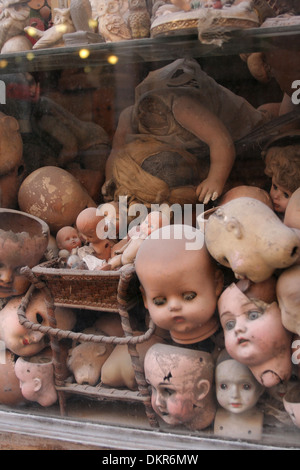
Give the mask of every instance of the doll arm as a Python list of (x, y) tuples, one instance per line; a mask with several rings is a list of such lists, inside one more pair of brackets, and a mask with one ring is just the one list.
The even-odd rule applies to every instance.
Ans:
[(208, 145), (210, 150), (210, 168), (207, 178), (199, 184), (196, 190), (197, 195), (200, 202), (208, 203), (210, 199), (214, 200), (222, 194), (223, 188), (231, 171), (235, 158), (235, 150), (234, 143), (227, 129), (220, 119), (208, 109), (200, 103), (195, 101), (192, 97), (184, 96), (175, 99), (173, 106), (173, 113), (177, 122), (186, 129)]

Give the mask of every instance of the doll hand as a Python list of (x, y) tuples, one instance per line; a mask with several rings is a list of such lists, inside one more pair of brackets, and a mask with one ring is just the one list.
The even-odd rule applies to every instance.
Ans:
[(110, 180), (105, 181), (101, 189), (101, 192), (103, 196), (103, 198), (105, 202), (109, 202), (113, 200), (114, 196), (115, 186), (113, 179), (108, 179)]
[(212, 201), (216, 200), (221, 193), (223, 188), (216, 181), (212, 181), (208, 179), (206, 179), (200, 183), (196, 189), (196, 194), (198, 198), (199, 201), (205, 203), (203, 204), (207, 204), (211, 199)]

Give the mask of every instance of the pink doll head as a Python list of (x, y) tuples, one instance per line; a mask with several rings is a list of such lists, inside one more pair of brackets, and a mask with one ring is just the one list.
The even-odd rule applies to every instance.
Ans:
[(25, 266), (32, 268), (40, 261), (48, 245), (49, 229), (47, 225), (41, 220), (37, 218), (21, 212), (7, 209), (0, 209), (0, 298), (6, 298), (19, 295), (24, 294), (29, 286), (29, 282), (25, 276), (21, 275), (20, 269)]
[(42, 354), (37, 356), (25, 358), (19, 357), (16, 362), (15, 367), (15, 372), (20, 382), (20, 386), (22, 394), (27, 400), (37, 402), (41, 405), (47, 407), (53, 405), (57, 400), (57, 393), (54, 382), (54, 372), (52, 358)]
[(231, 268), (237, 279), (247, 278), (254, 282), (261, 282), (269, 278), (276, 269), (285, 268), (292, 265), (298, 260), (300, 251), (300, 240), (295, 231), (285, 225), (267, 205), (253, 198), (241, 197), (230, 201), (219, 208), (209, 216), (205, 224), (205, 239), (208, 250), (214, 259), (224, 266)]
[(274, 141), (268, 144), (268, 148), (263, 152), (265, 157), (265, 172), (272, 180), (270, 195), (273, 202), (274, 210), (279, 213), (285, 213), (287, 205), (292, 194), (300, 185), (300, 141), (299, 132), (294, 134), (296, 135), (287, 134), (277, 137)]
[(80, 247), (82, 244), (77, 231), (74, 227), (70, 226), (67, 226), (62, 228), (58, 231), (56, 235), (56, 239), (57, 247), (61, 250), (66, 250), (70, 252), (74, 249)]
[[(270, 303), (270, 295), (264, 298), (263, 290), (259, 284), (253, 284), (243, 292), (238, 285), (233, 283), (223, 291), (219, 299), (218, 306), (221, 324), (224, 331), (225, 345), (226, 349), (232, 358), (248, 366), (258, 382), (267, 387), (271, 387), (289, 378), (292, 372), (291, 351), (291, 334), (282, 326), (280, 310), (276, 301), (276, 296)], [(273, 286), (274, 281), (270, 281)]]
[(215, 373), (216, 393), (218, 403), (225, 409), (232, 413), (241, 414), (249, 410), (255, 406), (260, 396), (264, 392), (264, 387), (256, 380), (251, 371), (247, 366), (231, 358), (228, 354), (226, 350), (223, 350), (219, 356), (217, 361)]
[(176, 343), (185, 344), (194, 343), (203, 340), (214, 334), (218, 327), (218, 322), (215, 315), (217, 300), (223, 286), (223, 275), (216, 267), (203, 242), (203, 234), (190, 226), (174, 225), (165, 227), (153, 232), (151, 236), (144, 240), (137, 253), (135, 264), (137, 274), (141, 284), (141, 289), (145, 306), (149, 311), (151, 318), (158, 327), (169, 331), (172, 338)]
[(167, 424), (174, 425), (178, 425), (182, 424), (191, 429), (203, 429), (209, 426), (213, 420), (216, 409), (216, 405), (213, 394), (213, 385), (214, 364), (210, 353), (162, 344), (155, 344), (146, 352), (144, 363), (145, 375), (147, 382), (152, 386), (152, 406), (154, 410)]

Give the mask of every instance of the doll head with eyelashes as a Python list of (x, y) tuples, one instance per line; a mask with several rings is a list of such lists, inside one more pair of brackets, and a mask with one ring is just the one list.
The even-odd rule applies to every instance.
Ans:
[[(289, 379), (292, 371), (291, 354), (291, 334), (282, 326), (280, 309), (276, 301), (276, 296), (272, 298), (272, 289), (274, 293), (274, 279), (265, 281), (263, 287), (259, 284), (251, 284), (242, 291), (237, 284), (233, 283), (223, 291), (219, 299), (218, 306), (221, 324), (224, 331), (225, 347), (232, 358), (248, 366), (258, 382), (267, 387), (271, 387), (282, 381)], [(264, 296), (264, 286), (269, 283), (268, 295)]]

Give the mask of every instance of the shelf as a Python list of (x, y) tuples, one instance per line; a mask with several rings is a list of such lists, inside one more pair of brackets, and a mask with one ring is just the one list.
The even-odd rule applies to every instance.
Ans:
[[(109, 65), (109, 57), (114, 56), (118, 58), (118, 64), (173, 60), (184, 57), (201, 57), (231, 55), (242, 53), (267, 50), (280, 44), (284, 47), (290, 47), (300, 43), (300, 31), (299, 26), (280, 26), (282, 27), (255, 28), (233, 31), (227, 34), (228, 39), (221, 47), (214, 45), (203, 44), (198, 40), (197, 31), (191, 30), (189, 34), (185, 32), (158, 37), (110, 43), (100, 43), (81, 46), (74, 46), (23, 52), (12, 54), (2, 54), (0, 58), (0, 74), (8, 73), (45, 71), (72, 68), (78, 68), (93, 67), (103, 65)], [(79, 54), (82, 48), (88, 49), (89, 55), (86, 59), (82, 59)]]
[(56, 390), (88, 397), (89, 398), (99, 400), (107, 400), (131, 402), (139, 402), (143, 403), (148, 400), (137, 391), (133, 391), (128, 389), (117, 389), (113, 388), (105, 387), (101, 385), (92, 386), (88, 385), (82, 385), (75, 383), (70, 384), (66, 384), (63, 386), (57, 386)]

